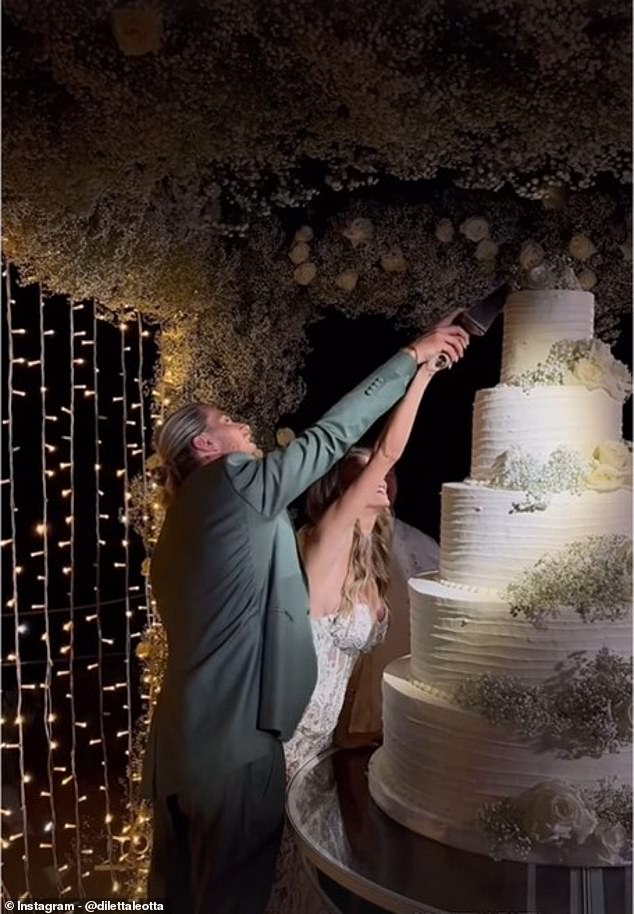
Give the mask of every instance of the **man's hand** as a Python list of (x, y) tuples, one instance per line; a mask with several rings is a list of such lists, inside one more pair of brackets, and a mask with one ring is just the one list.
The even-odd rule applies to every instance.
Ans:
[(441, 353), (445, 353), (452, 364), (458, 361), (463, 355), (469, 343), (469, 335), (462, 327), (455, 325), (447, 325), (443, 322), (419, 337), (406, 349), (415, 357), (419, 366), (425, 364), (430, 370), (434, 371), (434, 364), (437, 358)]

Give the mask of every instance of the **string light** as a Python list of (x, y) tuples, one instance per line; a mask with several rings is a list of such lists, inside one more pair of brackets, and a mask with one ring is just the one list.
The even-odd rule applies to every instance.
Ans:
[[(100, 414), (104, 399), (97, 387), (99, 367), (98, 327), (115, 342), (118, 329), (81, 305), (69, 310), (71, 346), (70, 371), (70, 402), (56, 407), (51, 397), (52, 330), (46, 329), (47, 305), (38, 289), (39, 333), (29, 332), (30, 318), (23, 320), (27, 327), (13, 327), (8, 316), (11, 341), (10, 410), (3, 422), (10, 434), (10, 466), (3, 480), (15, 508), (15, 471), (20, 445), (12, 440), (18, 423), (13, 423), (15, 404), (37, 388), (41, 396), (40, 432), (41, 500), (40, 516), (20, 519), (33, 548), (24, 550), (28, 560), (17, 562), (14, 512), (1, 546), (12, 550), (13, 592), (6, 604), (14, 618), (16, 643), (1, 662), (18, 679), (17, 702), (10, 715), (11, 736), (2, 745), (19, 763), (19, 808), (4, 818), (3, 849), (23, 854), (24, 884), (10, 886), (16, 897), (30, 898), (33, 860), (27, 844), (31, 833), (31, 849), (50, 857), (59, 895), (86, 897), (84, 884), (95, 861), (98, 869), (125, 870), (137, 896), (143, 893), (149, 845), (144, 836), (152, 821), (146, 811), (139, 814), (139, 759), (154, 688), (143, 683), (139, 697), (144, 709), (140, 732), (135, 725), (135, 699), (131, 677), (132, 649), (135, 639), (146, 638), (135, 622), (141, 610), (150, 622), (154, 608), (146, 575), (137, 586), (131, 565), (132, 527), (131, 477), (141, 469), (144, 493), (150, 488), (145, 478), (146, 430), (144, 408), (142, 339), (148, 339), (138, 317), (119, 332), (122, 364), (121, 428), (109, 428), (110, 439), (123, 447), (122, 466), (102, 469), (100, 429), (109, 417)], [(79, 524), (83, 525), (85, 501), (77, 485), (84, 485), (84, 442), (93, 430), (95, 437), (95, 476), (94, 519), (96, 572), (94, 603), (79, 603), (77, 560), (79, 536), (76, 506), (80, 506)], [(123, 506), (118, 515), (123, 535), (113, 538), (113, 546), (122, 550), (114, 567), (123, 568), (121, 598), (102, 600), (103, 552), (111, 531), (104, 525), (116, 516), (111, 501), (123, 493)], [(114, 807), (110, 787), (113, 762), (119, 768), (128, 761), (128, 824)], [(97, 789), (102, 793), (104, 828), (96, 844), (84, 832), (85, 815)], [(89, 718), (76, 702), (85, 686), (77, 677), (80, 668), (97, 689), (96, 715)], [(103, 780), (83, 792), (83, 747), (101, 762)], [(20, 575), (43, 593), (39, 603), (18, 599), (17, 580)], [(117, 634), (101, 630), (106, 606), (111, 620), (125, 619), (125, 645)], [(82, 624), (94, 625), (95, 650), (77, 651)], [(125, 720), (109, 729), (106, 701), (114, 694), (116, 708), (125, 712)], [(33, 731), (43, 728), (47, 744), (39, 775), (39, 761), (31, 762), (31, 754), (40, 743)], [(58, 579), (67, 581), (69, 606), (51, 605)], [(23, 657), (18, 641), (44, 643), (39, 656)], [(105, 662), (125, 668), (112, 685), (105, 682)], [(32, 714), (24, 700), (44, 691)], [(46, 811), (33, 831), (34, 803)], [(14, 351), (15, 345), (26, 346), (34, 339), (40, 351)], [(75, 810), (62, 820), (58, 812), (72, 803)], [(124, 837), (124, 849), (134, 845), (134, 853), (119, 850), (119, 837)], [(58, 865), (63, 852), (73, 864)], [(112, 875), (112, 892), (123, 889)], [(121, 836), (114, 835), (115, 822), (121, 822)], [(11, 867), (9, 883), (16, 878), (17, 867)], [(26, 668), (32, 681), (24, 682)], [(80, 405), (93, 398), (87, 409)]]
[[(137, 374), (139, 419), (141, 440), (140, 444), (141, 466), (141, 474), (143, 490), (143, 505), (147, 505), (149, 500), (148, 481), (148, 472), (146, 460), (147, 439), (144, 403), (143, 382), (144, 361), (143, 340), (149, 336), (149, 332), (143, 329), (140, 313), (137, 317), (138, 359), (138, 370)], [(152, 625), (155, 621), (149, 575), (144, 573), (144, 586), (146, 605), (146, 616), (148, 625)], [(149, 519), (143, 518), (144, 522), (148, 523)], [(150, 559), (146, 551), (146, 560)], [(146, 540), (149, 535), (146, 531)], [(146, 550), (148, 545), (146, 541)]]
[(79, 897), (86, 898), (81, 872), (82, 868), (81, 857), (81, 835), (79, 829), (80, 816), (79, 805), (79, 788), (77, 777), (76, 757), (77, 751), (75, 692), (75, 650), (75, 613), (74, 604), (75, 582), (75, 528), (74, 524), (75, 504), (75, 420), (76, 399), (75, 392), (74, 332), (75, 328), (74, 315), (78, 307), (74, 306), (69, 310), (70, 322), (70, 410), (65, 410), (69, 415), (69, 425), (70, 485), (71, 489), (70, 500), (70, 525), (70, 545), (69, 550), (71, 571), (69, 575), (69, 611), (70, 621), (69, 625), (68, 664), (71, 728), (70, 765), (71, 773), (70, 777), (73, 785), (75, 826), (77, 830), (77, 838), (75, 844), (76, 879)]
[[(20, 777), (20, 796), (22, 827), (22, 833), (10, 836), (9, 841), (24, 837), (24, 852), (22, 856), (24, 873), (25, 886), (27, 897), (31, 894), (29, 848), (28, 836), (29, 832), (26, 795), (26, 778), (23, 725), (22, 720), (22, 671), (20, 651), (20, 641), (18, 629), (20, 624), (18, 600), (18, 576), (16, 570), (18, 566), (16, 550), (16, 515), (17, 511), (15, 491), (14, 440), (13, 384), (14, 346), (14, 329), (12, 325), (13, 311), (9, 268), (7, 268), (5, 279), (8, 355), (8, 411), (9, 491), (12, 547), (12, 593), (14, 624), (15, 628), (14, 641), (17, 699), (18, 758)], [(17, 331), (21, 334), (26, 331)]]
[(133, 788), (131, 778), (132, 736), (133, 729), (132, 710), (131, 653), (131, 636), (129, 590), (130, 585), (129, 542), (129, 527), (127, 509), (127, 495), (129, 490), (128, 439), (128, 413), (126, 355), (125, 334), (128, 326), (123, 322), (119, 324), (120, 334), (120, 354), (122, 394), (123, 469), (117, 472), (117, 476), (122, 476), (123, 488), (123, 510), (121, 517), (124, 528), (124, 538), (123, 542), (124, 556), (124, 591), (126, 595), (125, 648), (126, 655), (125, 664), (127, 716), (127, 754), (128, 798), (131, 803)]
[(113, 848), (111, 804), (109, 785), (109, 760), (105, 729), (103, 665), (103, 632), (101, 624), (101, 528), (100, 524), (102, 516), (101, 509), (100, 470), (101, 472), (100, 453), (98, 350), (97, 309), (93, 306), (93, 320), (92, 324), (93, 340), (93, 386), (94, 390), (93, 407), (93, 416), (95, 440), (95, 512), (96, 532), (95, 555), (95, 609), (94, 620), (96, 624), (97, 640), (97, 681), (99, 712), (99, 725), (100, 739), (89, 739), (89, 745), (102, 745), (102, 762), (103, 790), (106, 832), (106, 857), (109, 866), (113, 862)]
[(46, 399), (45, 376), (46, 358), (45, 341), (45, 304), (39, 287), (38, 292), (39, 313), (40, 359), (37, 363), (40, 367), (41, 413), (41, 450), (42, 480), (43, 554), (44, 640), (46, 648), (46, 663), (44, 683), (43, 721), (47, 745), (47, 756), (46, 767), (48, 787), (49, 809), (51, 818), (46, 830), (52, 833), (49, 848), (51, 852), (53, 872), (58, 891), (61, 889), (56, 839), (57, 832), (56, 811), (54, 796), (53, 753), (57, 745), (53, 738), (52, 724), (55, 719), (52, 701), (53, 663), (50, 640), (50, 621), (48, 611), (49, 581), (48, 518), (48, 493), (47, 454), (55, 451), (54, 447), (46, 443)]

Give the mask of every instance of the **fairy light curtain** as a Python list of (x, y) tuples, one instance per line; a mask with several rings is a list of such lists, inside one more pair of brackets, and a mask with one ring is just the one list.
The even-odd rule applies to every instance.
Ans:
[(130, 532), (130, 481), (144, 473), (151, 426), (149, 399), (155, 353), (153, 337), (135, 314), (117, 324), (105, 319), (91, 303), (70, 306), (66, 300), (44, 296), (36, 285), (20, 289), (11, 269), (3, 268), (4, 351), (2, 492), (3, 496), (2, 791), (3, 882), (9, 897), (97, 897), (117, 891), (121, 881), (120, 862), (130, 838), (131, 800), (135, 794), (135, 767), (131, 762), (136, 720), (146, 712), (135, 651), (152, 616), (142, 541)]

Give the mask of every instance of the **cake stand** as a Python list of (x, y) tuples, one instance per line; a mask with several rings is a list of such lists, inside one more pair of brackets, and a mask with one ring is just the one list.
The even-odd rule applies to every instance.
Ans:
[(290, 782), (286, 809), (309, 873), (324, 898), (325, 907), (344, 914), (508, 914), (632, 914), (632, 868), (569, 868), (494, 861), (490, 858), (453, 849), (412, 833), (387, 817), (370, 799), (367, 782), (367, 767), (372, 751), (329, 751), (308, 762)]

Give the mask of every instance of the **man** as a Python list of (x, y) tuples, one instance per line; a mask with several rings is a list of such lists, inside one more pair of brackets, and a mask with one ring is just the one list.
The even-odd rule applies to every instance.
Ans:
[(168, 662), (152, 724), (144, 772), (144, 793), (154, 801), (154, 845), (148, 896), (167, 899), (174, 913), (259, 914), (267, 903), (284, 816), (285, 773), (281, 742), (292, 736), (316, 682), (316, 663), (308, 617), (308, 594), (287, 506), (324, 473), (402, 396), (420, 364), (446, 351), (454, 361), (462, 354), (468, 338), (460, 328), (440, 325), (389, 360), (286, 448), (262, 457), (247, 426), (234, 422), (215, 407), (195, 404), (181, 408), (164, 423), (157, 442), (169, 504), (161, 533), (152, 556), (151, 583), (168, 641)]

